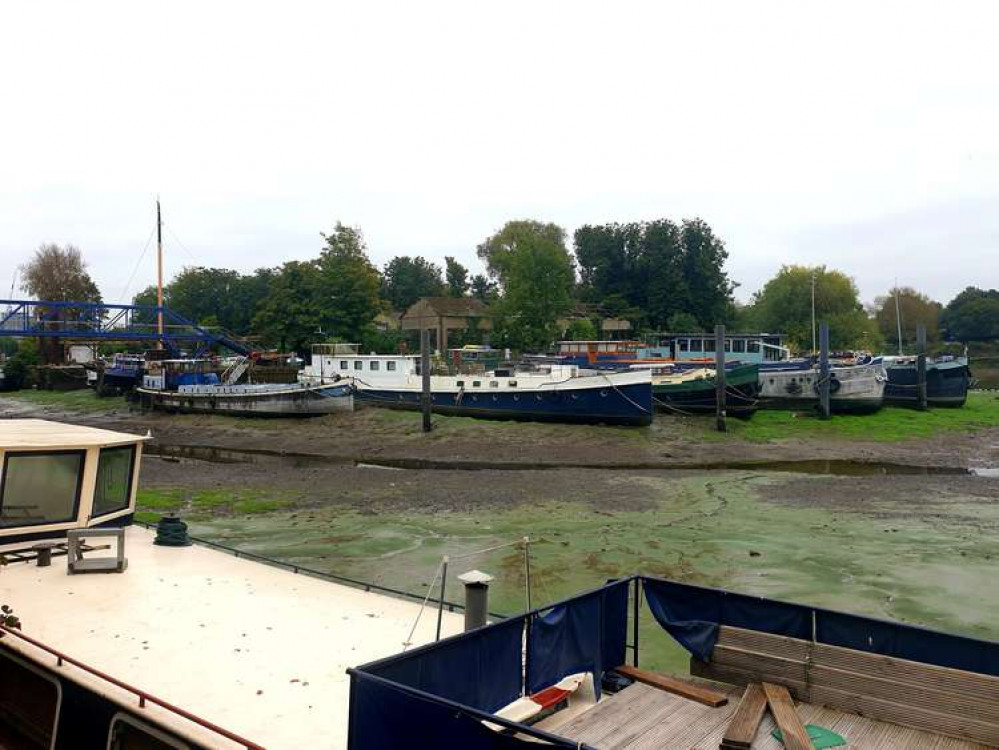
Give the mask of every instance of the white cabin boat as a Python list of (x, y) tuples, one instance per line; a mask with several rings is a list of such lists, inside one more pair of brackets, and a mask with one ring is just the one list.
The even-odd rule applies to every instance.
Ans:
[[(866, 364), (830, 367), (830, 410), (837, 413), (856, 413), (876, 411), (883, 406), (887, 375), (880, 359)], [(812, 367), (804, 369), (761, 370), (759, 374), (761, 406), (773, 408), (813, 408), (819, 404), (820, 369)]]

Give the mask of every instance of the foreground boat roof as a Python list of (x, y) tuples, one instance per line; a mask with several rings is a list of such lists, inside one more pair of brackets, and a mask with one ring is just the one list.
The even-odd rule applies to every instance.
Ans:
[(0, 449), (20, 450), (24, 449), (77, 448), (133, 443), (150, 437), (96, 428), (38, 419), (0, 419)]
[[(154, 533), (132, 526), (125, 533), (126, 572), (118, 574), (68, 576), (64, 558), (55, 558), (50, 568), (24, 563), (5, 566), (0, 577), (0, 601), (13, 606), (26, 634), (87, 664), (268, 748), (342, 748), (346, 746), (349, 679), (346, 668), (401, 651), (420, 610), (420, 604), (312, 578), (201, 546), (175, 548), (152, 545)], [(425, 611), (412, 639), (415, 646), (434, 639), (437, 612)], [(443, 635), (455, 634), (462, 629), (462, 616), (444, 612)], [(14, 637), (4, 639), (4, 644), (37, 656)]]

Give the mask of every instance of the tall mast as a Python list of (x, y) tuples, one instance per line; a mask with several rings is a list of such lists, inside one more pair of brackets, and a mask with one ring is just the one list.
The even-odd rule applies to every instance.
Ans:
[(899, 292), (897, 277), (895, 283), (895, 301), (897, 325), (898, 347), (900, 357), (903, 353), (901, 317), (900, 313)]
[(163, 335), (164, 331), (163, 316), (163, 266), (162, 243), (162, 227), (160, 202), (157, 197), (156, 207), (157, 205), (157, 304), (158, 308), (157, 315), (157, 332), (159, 337), (158, 348), (163, 348)]
[(815, 271), (813, 267), (811, 274), (811, 317), (812, 339), (812, 353), (816, 353), (816, 333), (815, 310)]

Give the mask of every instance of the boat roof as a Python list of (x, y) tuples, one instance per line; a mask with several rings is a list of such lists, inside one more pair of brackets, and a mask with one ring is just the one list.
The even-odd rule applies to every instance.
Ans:
[[(6, 565), (0, 578), (0, 600), (13, 606), (26, 634), (101, 671), (270, 749), (346, 748), (349, 682), (346, 668), (401, 651), (421, 609), (419, 603), (335, 583), (242, 558), (201, 545), (177, 548), (153, 545), (154, 532), (134, 525), (124, 533), (128, 568), (121, 574), (68, 575), (60, 557), (45, 569), (26, 563)], [(437, 612), (428, 609), (419, 621), (412, 639), (414, 646), (434, 639)], [(442, 635), (461, 632), (463, 616), (443, 611)], [(17, 638), (4, 638), (5, 645), (15, 646)], [(218, 747), (232, 748), (228, 741), (220, 741)]]
[(124, 444), (147, 440), (151, 437), (103, 429), (39, 419), (0, 419), (0, 450), (70, 448), (80, 448)]

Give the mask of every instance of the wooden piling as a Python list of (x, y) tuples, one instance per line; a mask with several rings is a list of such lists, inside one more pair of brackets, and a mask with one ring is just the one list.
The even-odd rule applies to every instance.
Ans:
[(925, 326), (921, 324), (917, 326), (917, 408), (924, 411), (928, 408), (927, 403), (926, 360), (926, 331)]
[(828, 419), (831, 413), (830, 394), (830, 387), (831, 379), (829, 361), (829, 330), (828, 323), (822, 322), (819, 328), (819, 409), (821, 418)]
[(421, 394), (422, 428), (424, 432), (430, 432), (432, 428), (431, 385), (430, 344), (429, 329), (423, 328), (421, 332), (421, 381), (422, 385)]
[(715, 325), (715, 373), (716, 395), (716, 429), (721, 432), (726, 432), (726, 388), (725, 365), (725, 325)]

